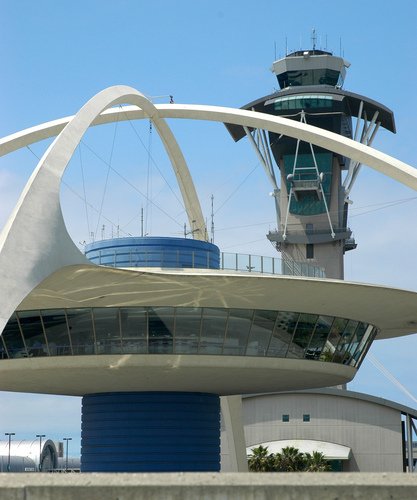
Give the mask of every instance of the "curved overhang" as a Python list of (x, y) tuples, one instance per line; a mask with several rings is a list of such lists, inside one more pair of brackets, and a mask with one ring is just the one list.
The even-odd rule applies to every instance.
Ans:
[(10, 391), (81, 396), (88, 394), (104, 392), (163, 391), (206, 392), (223, 396), (227, 395), (251, 393), (262, 391), (293, 390), (303, 387), (311, 388), (346, 383), (353, 379), (356, 369), (348, 365), (296, 359), (282, 359), (236, 356), (193, 355), (169, 354), (157, 355), (125, 354), (123, 355), (104, 355), (47, 357), (6, 360), (0, 361), (0, 390)]
[[(396, 133), (394, 117), (392, 110), (378, 102), (369, 98), (352, 92), (330, 86), (318, 85), (320, 86), (313, 86), (293, 87), (282, 90), (257, 99), (241, 107), (241, 109), (258, 111), (259, 112), (267, 112), (267, 106), (275, 101), (275, 99), (287, 96), (296, 95), (301, 96), (307, 94), (332, 95), (345, 102), (345, 106), (351, 116), (358, 118), (361, 112), (365, 112), (370, 120), (376, 111), (378, 114), (378, 121), (380, 121), (382, 127), (391, 132)], [(238, 141), (246, 135), (243, 127), (235, 126), (227, 127), (234, 141)]]
[(248, 454), (252, 453), (252, 449), (261, 446), (268, 447), (268, 453), (278, 453), (282, 452), (282, 449), (288, 447), (293, 447), (297, 449), (302, 453), (309, 453), (318, 452), (322, 453), (327, 460), (349, 460), (351, 453), (351, 448), (335, 443), (323, 441), (304, 439), (292, 439), (290, 440), (285, 440), (271, 441), (255, 444), (252, 445), (246, 448)]
[(86, 307), (155, 306), (192, 307), (212, 307), (293, 311), (352, 319), (374, 325), (379, 331), (377, 339), (390, 338), (417, 332), (417, 293), (389, 287), (327, 279), (208, 270), (122, 269), (89, 265), (74, 265), (65, 267), (53, 273), (30, 292), (18, 307), (17, 311), (40, 309)]

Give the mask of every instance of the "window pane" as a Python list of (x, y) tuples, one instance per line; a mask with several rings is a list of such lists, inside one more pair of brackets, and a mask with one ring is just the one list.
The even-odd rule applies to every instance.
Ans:
[(203, 312), (202, 327), (202, 335), (200, 340), (199, 353), (204, 354), (222, 354), (224, 340), (227, 317), (227, 309), (208, 308), (204, 308)]
[(149, 353), (172, 353), (173, 351), (174, 317), (174, 307), (161, 307), (151, 308), (148, 308), (149, 334)]
[(93, 308), (94, 323), (97, 347), (97, 354), (117, 354), (121, 352), (120, 324), (119, 321), (119, 312), (118, 308)]
[(350, 355), (353, 356), (357, 348), (365, 333), (366, 329), (366, 325), (363, 323), (359, 323), (355, 331), (348, 350), (349, 350)]
[(332, 323), (334, 318), (325, 316), (319, 316), (314, 332), (309, 345), (306, 351), (305, 355), (306, 359), (319, 359), (322, 352), (325, 346), (326, 341), (328, 337)]
[(336, 348), (340, 341), (344, 330), (348, 322), (348, 320), (340, 318), (335, 318), (335, 319), (331, 328), (329, 336), (322, 353), (321, 360), (324, 361), (332, 361)]
[(305, 351), (310, 342), (311, 337), (315, 327), (317, 320), (317, 315), (305, 314), (300, 314), (299, 320), (298, 320), (292, 344), (290, 346), (289, 355), (296, 354), (296, 357), (305, 357)]
[(176, 308), (175, 335), (175, 353), (185, 353), (189, 354), (198, 352), (198, 348), (201, 325), (202, 309), (200, 308)]
[(249, 337), (246, 355), (261, 356), (265, 356), (270, 342), (272, 330), (274, 328), (277, 312), (265, 310), (257, 310), (255, 313), (253, 322)]
[(72, 355), (72, 350), (68, 330), (67, 322), (65, 312), (63, 309), (54, 309), (52, 310), (42, 310), (41, 313), (47, 339), (49, 350), (51, 356), (62, 355)]
[(143, 306), (138, 308), (120, 308), (120, 321), (122, 337), (122, 347), (123, 353), (147, 353), (147, 315), (146, 310)]
[(287, 354), (289, 344), (290, 344), (298, 317), (298, 313), (288, 312), (279, 312), (274, 331), (273, 332), (267, 355), (274, 357), (285, 357)]
[(27, 357), (27, 352), (22, 338), (17, 320), (16, 314), (13, 314), (9, 320), (2, 334), (2, 337), (7, 349), (10, 358), (18, 358)]
[(23, 311), (17, 313), (25, 341), (29, 357), (45, 356), (48, 355), (48, 350), (44, 334), (39, 311)]
[(369, 345), (373, 340), (377, 332), (377, 329), (371, 325), (367, 325), (365, 333), (356, 351), (353, 356), (351, 364), (358, 368), (362, 362), (363, 358), (367, 351)]
[(338, 344), (333, 360), (334, 362), (345, 363), (349, 363), (350, 357), (348, 353), (348, 349), (351, 343), (353, 336), (358, 325), (358, 322), (353, 320), (349, 320)]
[(230, 311), (224, 347), (223, 354), (228, 355), (243, 355), (245, 354), (247, 342), (253, 315), (253, 310), (237, 309), (231, 309)]
[(94, 354), (95, 351), (94, 346), (94, 340), (92, 324), (91, 309), (70, 309), (67, 313), (70, 336), (74, 355)]

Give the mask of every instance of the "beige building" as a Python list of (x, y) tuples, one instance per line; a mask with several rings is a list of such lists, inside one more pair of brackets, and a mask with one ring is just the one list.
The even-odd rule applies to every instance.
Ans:
[[(335, 389), (321, 389), (286, 393), (264, 394), (252, 395), (242, 398), (242, 410), (247, 451), (260, 445), (267, 446), (270, 452), (276, 452), (287, 446), (294, 446), (304, 452), (321, 451), (332, 463), (333, 469), (341, 471), (380, 472), (401, 472), (405, 470), (406, 458), (405, 428), (408, 423), (412, 426), (417, 414), (417, 410), (383, 399), (351, 391)], [(229, 470), (228, 444), (226, 434), (222, 431), (222, 471)]]

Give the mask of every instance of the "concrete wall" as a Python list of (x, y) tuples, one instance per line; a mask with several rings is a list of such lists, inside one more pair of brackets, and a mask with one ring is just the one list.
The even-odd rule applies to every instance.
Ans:
[(257, 473), (223, 474), (213, 473), (139, 474), (0, 474), (0, 500), (89, 500), (137, 500), (141, 499), (188, 500), (202, 499), (211, 500), (237, 499), (242, 500), (265, 500), (278, 498), (282, 500), (335, 500), (350, 500), (355, 499), (380, 500), (396, 499), (407, 500), (415, 500), (417, 488), (417, 475), (409, 474), (354, 474), (322, 473), (265, 474)]

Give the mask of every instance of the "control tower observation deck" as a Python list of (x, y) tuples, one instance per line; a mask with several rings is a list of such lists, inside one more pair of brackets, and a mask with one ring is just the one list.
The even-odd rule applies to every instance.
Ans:
[[(345, 252), (356, 248), (356, 243), (347, 224), (350, 192), (361, 168), (359, 163), (320, 147), (289, 137), (270, 132), (263, 134), (245, 127), (228, 125), (229, 131), (236, 141), (247, 135), (255, 148), (273, 185), (277, 217), (277, 229), (266, 236), (282, 254), (284, 270), (289, 261), (305, 262), (323, 267), (328, 278), (344, 279), (343, 257)], [(351, 65), (346, 60), (326, 51), (314, 49), (294, 52), (274, 62), (271, 69), (277, 78), (281, 90), (246, 104), (243, 108), (300, 121), (353, 139), (370, 146), (380, 126), (395, 133), (394, 117), (391, 110), (369, 98), (342, 90), (347, 68)], [(280, 171), (280, 187), (276, 181), (271, 155)]]

